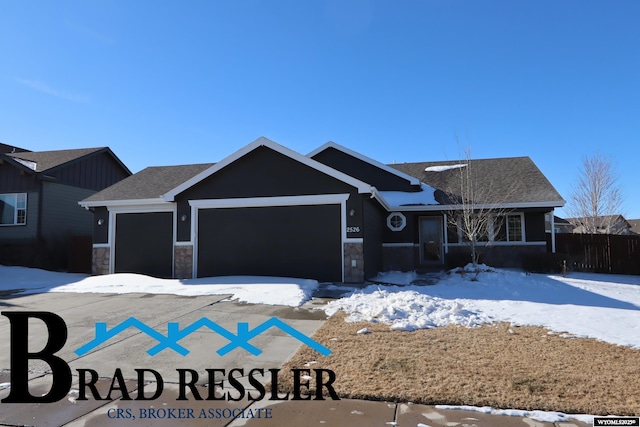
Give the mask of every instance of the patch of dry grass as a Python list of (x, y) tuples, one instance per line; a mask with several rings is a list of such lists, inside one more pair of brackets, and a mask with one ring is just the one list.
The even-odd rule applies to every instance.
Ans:
[[(574, 413), (630, 415), (640, 416), (640, 351), (591, 339), (563, 338), (540, 327), (513, 327), (503, 323), (474, 328), (451, 326), (413, 332), (391, 331), (387, 325), (363, 323), (346, 323), (342, 313), (336, 313), (314, 334), (314, 339), (331, 349), (333, 353), (326, 358), (305, 346), (285, 365), (285, 369), (304, 368), (307, 362), (318, 361), (310, 367), (331, 369), (336, 373), (335, 390), (341, 397), (434, 404), (489, 406), (500, 408), (534, 409)], [(374, 333), (363, 335), (355, 333), (365, 326)], [(281, 384), (282, 391), (290, 391), (293, 384)]]

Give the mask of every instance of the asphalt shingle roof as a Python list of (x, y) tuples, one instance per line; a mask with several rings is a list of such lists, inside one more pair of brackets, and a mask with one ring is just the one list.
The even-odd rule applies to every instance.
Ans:
[[(558, 202), (563, 200), (561, 196), (529, 157), (514, 157), (510, 158), (478, 159), (469, 161), (470, 172), (487, 200), (477, 202), (496, 203)], [(456, 165), (466, 163), (466, 161), (438, 161), (436, 162), (424, 162), (393, 164), (389, 165), (394, 168), (417, 178), (422, 182), (444, 193), (458, 195), (460, 194), (460, 168), (454, 168), (437, 172), (425, 172), (426, 167)]]
[[(504, 158), (470, 160), (470, 167), (480, 186), (487, 190), (488, 203), (513, 203), (560, 202), (564, 200), (529, 157)], [(182, 184), (216, 163), (171, 166), (149, 167), (84, 200), (86, 202), (96, 202), (118, 200), (153, 199), (159, 197)], [(414, 177), (441, 192), (440, 197), (444, 194), (455, 194), (460, 185), (459, 169), (452, 169), (439, 172), (425, 172), (426, 167), (453, 165), (463, 163), (459, 161), (438, 161), (395, 164), (389, 166)], [(440, 203), (447, 204), (441, 199)]]
[(204, 164), (198, 164), (171, 166), (148, 167), (137, 173), (95, 194), (84, 200), (86, 202), (117, 200), (149, 199), (158, 198), (201, 172), (214, 165), (214, 163), (208, 163)]
[(6, 155), (17, 159), (25, 160), (36, 163), (36, 172), (43, 172), (95, 152), (105, 149), (107, 147), (98, 147), (94, 148), (71, 149), (50, 151), (5, 153)]

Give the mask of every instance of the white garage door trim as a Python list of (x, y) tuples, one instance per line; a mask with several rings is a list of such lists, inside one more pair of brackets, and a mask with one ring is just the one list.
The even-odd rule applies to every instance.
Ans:
[[(109, 270), (109, 274), (114, 274), (115, 270), (115, 253), (117, 244), (115, 236), (116, 236), (116, 225), (117, 227), (116, 215), (120, 214), (143, 213), (172, 212), (173, 214), (173, 244), (175, 245), (177, 238), (176, 232), (177, 228), (177, 205), (174, 203), (161, 203), (163, 204), (158, 204), (139, 206), (120, 205), (116, 206), (107, 206), (108, 213), (109, 229), (106, 247), (110, 248)], [(175, 266), (172, 265), (172, 273)], [(175, 259), (171, 262), (174, 263)]]

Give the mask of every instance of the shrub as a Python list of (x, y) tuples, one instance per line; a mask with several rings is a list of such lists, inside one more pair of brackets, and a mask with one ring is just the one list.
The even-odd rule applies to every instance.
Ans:
[(566, 266), (570, 265), (570, 263), (567, 259), (566, 255), (554, 253), (537, 253), (533, 254), (523, 255), (522, 260), (523, 269), (526, 271), (536, 273), (562, 273), (566, 271)]

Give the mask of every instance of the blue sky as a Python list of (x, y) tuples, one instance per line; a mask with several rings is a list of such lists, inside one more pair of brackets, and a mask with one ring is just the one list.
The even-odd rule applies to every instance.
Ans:
[(612, 157), (627, 199), (624, 212), (628, 218), (640, 218), (638, 191), (640, 142), (640, 1), (541, 0), (531, 1), (460, 1), (456, 0), (384, 1), (351, 0), (279, 1), (18, 1), (4, 0), (0, 17), (0, 142), (34, 150), (108, 146), (135, 172), (147, 166), (219, 161), (262, 135), (306, 155), (329, 139), (385, 163), (459, 159), (459, 143), (470, 146), (474, 158), (530, 156), (566, 200), (578, 175), (582, 157), (599, 153)]

